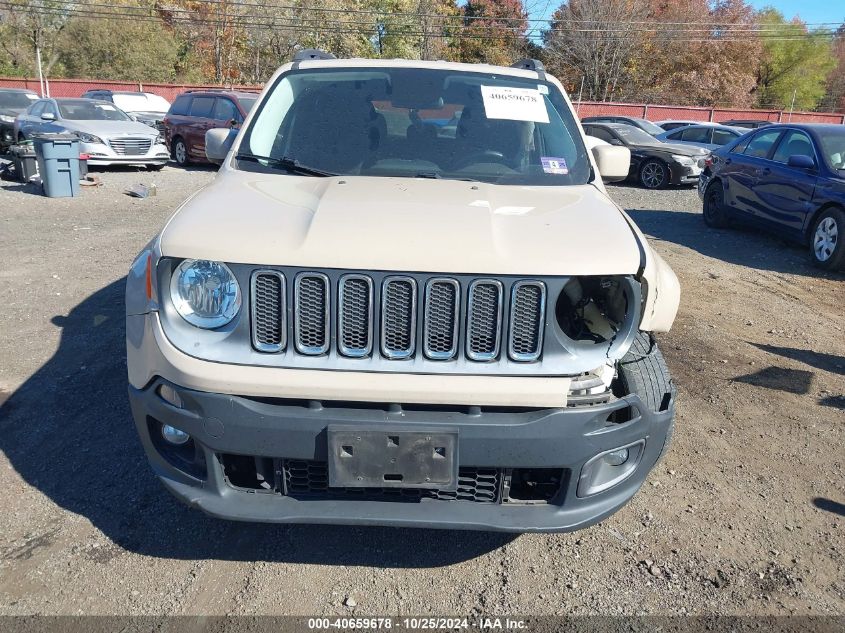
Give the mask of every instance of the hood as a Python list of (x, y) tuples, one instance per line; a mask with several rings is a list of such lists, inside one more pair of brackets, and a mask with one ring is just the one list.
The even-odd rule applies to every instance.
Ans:
[(13, 116), (15, 117), (27, 110), (27, 108), (2, 107), (1, 107), (0, 108), (0, 115)]
[(378, 177), (341, 177), (319, 178), (228, 170), (224, 168), (214, 181), (191, 198), (171, 219), (161, 235), (161, 252), (167, 256), (221, 260), (225, 262), (305, 267), (422, 272), (540, 275), (633, 274), (640, 266), (640, 244), (620, 211), (603, 192), (591, 185), (560, 187), (505, 186), (461, 181)]
[(683, 156), (697, 156), (703, 154), (707, 154), (709, 150), (705, 147), (696, 145), (685, 144), (665, 143), (660, 142), (642, 146), (659, 151), (665, 151), (669, 153), (682, 155)]
[(161, 120), (168, 112), (152, 111), (132, 111), (125, 111), (141, 119), (150, 119)]
[(58, 123), (64, 128), (70, 131), (77, 131), (95, 135), (101, 137), (128, 136), (149, 136), (154, 137), (158, 135), (157, 131), (144, 123), (133, 121), (86, 120), (73, 120), (63, 119)]

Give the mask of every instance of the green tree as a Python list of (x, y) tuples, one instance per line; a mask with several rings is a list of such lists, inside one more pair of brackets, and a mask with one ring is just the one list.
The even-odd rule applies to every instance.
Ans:
[(765, 31), (763, 42), (763, 51), (757, 75), (756, 96), (759, 107), (790, 108), (794, 97), (794, 108), (801, 110), (813, 110), (825, 94), (827, 77), (836, 64), (832, 52), (832, 34), (825, 30), (810, 31), (805, 23), (796, 18), (788, 22), (780, 12), (772, 8), (766, 8), (758, 14), (758, 23)]
[(72, 77), (157, 82), (162, 82), (187, 79), (178, 72), (180, 43), (172, 31), (159, 21), (122, 20), (118, 17), (86, 18), (75, 17), (69, 20), (57, 46), (60, 59), (67, 75)]
[(529, 45), (526, 39), (527, 25), (527, 13), (521, 0), (468, 0), (463, 7), (463, 26), (456, 35), (456, 44), (460, 61), (507, 65), (526, 55)]
[(19, 75), (38, 76), (37, 57), (39, 53), (42, 61), (42, 68), (45, 78), (54, 71), (59, 72), (56, 44), (60, 34), (67, 22), (72, 3), (55, 0), (7, 0), (0, 12), (0, 21), (3, 25), (3, 36), (0, 42), (8, 60), (6, 64), (16, 70)]

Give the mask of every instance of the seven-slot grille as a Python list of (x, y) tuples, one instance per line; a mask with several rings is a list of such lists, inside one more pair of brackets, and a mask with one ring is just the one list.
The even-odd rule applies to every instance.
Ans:
[(109, 140), (109, 144), (114, 152), (119, 155), (145, 155), (149, 151), (153, 139), (140, 137), (139, 138), (125, 137), (121, 138), (113, 138)]
[[(542, 281), (524, 280), (514, 282), (506, 293), (501, 281), (494, 279), (475, 279), (463, 286), (458, 280), (446, 277), (433, 277), (424, 282), (409, 276), (388, 276), (376, 284), (368, 274), (352, 273), (343, 275), (333, 284), (324, 273), (302, 272), (294, 276), (291, 296), (286, 300), (285, 276), (280, 272), (260, 270), (252, 274), (250, 305), (253, 348), (261, 352), (273, 353), (285, 350), (287, 345), (288, 317), (292, 318), (290, 333), (296, 353), (309, 356), (326, 355), (335, 345), (340, 355), (351, 358), (368, 357), (375, 354), (390, 360), (408, 359), (420, 354), (433, 361), (457, 360), (462, 348), (467, 359), (474, 362), (493, 362), (505, 356), (516, 362), (533, 362), (541, 357), (546, 306), (546, 286)], [(419, 347), (417, 343), (418, 319), (422, 320)], [(289, 316), (286, 309), (289, 300), (293, 308)]]

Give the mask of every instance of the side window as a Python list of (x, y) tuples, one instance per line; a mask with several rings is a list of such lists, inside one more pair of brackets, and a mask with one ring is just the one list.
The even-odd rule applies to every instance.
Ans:
[(668, 140), (669, 139), (674, 140), (681, 140), (681, 137), (682, 131), (677, 131), (667, 135)]
[(773, 156), (773, 160), (785, 164), (791, 155), (801, 155), (809, 157), (815, 161), (815, 154), (811, 140), (805, 133), (798, 130), (790, 130), (784, 133)]
[(591, 130), (590, 135), (612, 144), (619, 144), (613, 135), (607, 130), (603, 128), (599, 127), (593, 127)]
[(223, 121), (228, 122), (234, 119), (239, 120), (241, 119), (240, 115), (235, 105), (230, 99), (222, 97), (218, 97), (215, 103), (212, 118), (218, 121)]
[(190, 114), (191, 116), (196, 117), (210, 118), (211, 116), (215, 100), (215, 97), (194, 97), (191, 105)]
[(729, 130), (714, 129), (713, 134), (712, 143), (718, 145), (723, 145), (727, 144), (736, 139), (739, 135), (733, 132), (727, 131)]
[(35, 104), (31, 107), (29, 111), (29, 115), (37, 117), (40, 117), (44, 110), (46, 103), (47, 102), (41, 101)]
[(743, 153), (747, 156), (762, 158), (766, 158), (775, 142), (780, 134), (780, 130), (765, 130), (753, 135)]
[(187, 115), (189, 111), (191, 98), (187, 95), (181, 95), (171, 104), (170, 113), (174, 115), (183, 116)]
[(51, 102), (45, 102), (44, 112), (48, 112), (53, 114), (55, 116), (54, 117), (58, 118), (59, 114), (57, 109), (55, 105)]
[(705, 127), (696, 127), (694, 128), (687, 128), (682, 131), (682, 140), (689, 142), (710, 144), (711, 130)]

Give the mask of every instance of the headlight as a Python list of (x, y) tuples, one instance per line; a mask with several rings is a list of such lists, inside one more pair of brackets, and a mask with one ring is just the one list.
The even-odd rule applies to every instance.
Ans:
[(193, 325), (201, 328), (210, 329), (221, 327), (232, 321), (239, 311), (242, 302), (239, 284), (230, 269), (224, 263), (205, 260), (185, 260), (178, 266), (171, 279), (171, 300), (178, 313), (187, 321)]
[(101, 138), (97, 136), (82, 132), (76, 132), (77, 137), (83, 142), (87, 143), (96, 144), (105, 144)]
[(692, 159), (690, 157), (678, 155), (672, 155), (672, 158), (678, 163), (682, 165), (688, 166), (692, 166), (697, 163)]
[(8, 123), (12, 123), (16, 120), (14, 116), (4, 115), (0, 115), (0, 121)]

